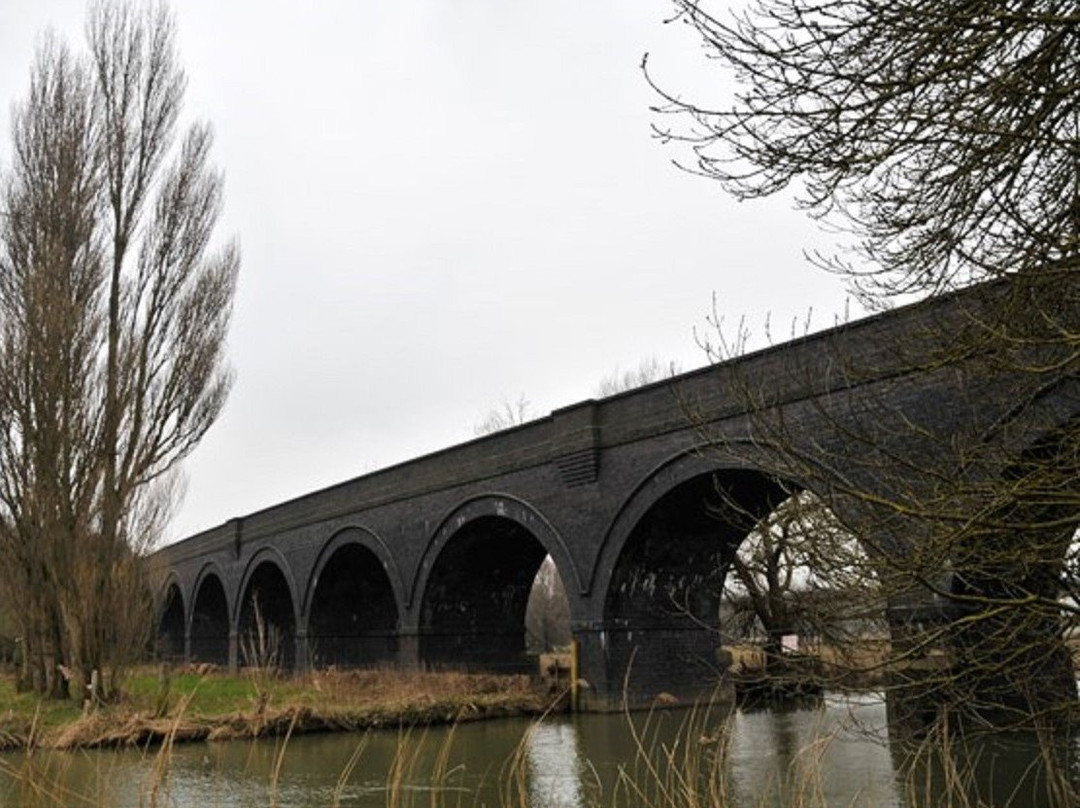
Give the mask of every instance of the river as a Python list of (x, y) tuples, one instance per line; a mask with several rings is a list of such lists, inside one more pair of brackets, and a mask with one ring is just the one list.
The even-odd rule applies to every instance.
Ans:
[[(1035, 745), (1024, 738), (1003, 738), (953, 750), (945, 758), (959, 765), (922, 764), (898, 743), (889, 741), (884, 704), (879, 698), (828, 696), (819, 704), (796, 709), (737, 712), (724, 729), (720, 719), (703, 711), (672, 710), (654, 714), (557, 716), (540, 722), (507, 719), (415, 730), (299, 736), (283, 740), (191, 744), (173, 748), (165, 768), (157, 752), (37, 753), (29, 764), (23, 754), (0, 757), (0, 805), (86, 805), (122, 808), (155, 804), (209, 808), (362, 806), (366, 808), (474, 808), (512, 805), (516, 808), (590, 808), (594, 806), (693, 808), (687, 788), (703, 796), (698, 808), (847, 808), (934, 808), (943, 802), (946, 782), (958, 783), (963, 798), (974, 806), (976, 797), (989, 807), (1044, 808), (1055, 804), (1048, 796)], [(1080, 756), (1072, 746), (1065, 751), (1074, 766)]]

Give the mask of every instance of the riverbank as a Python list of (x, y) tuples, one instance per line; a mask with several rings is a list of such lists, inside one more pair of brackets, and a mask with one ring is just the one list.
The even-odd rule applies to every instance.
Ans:
[(231, 675), (208, 666), (186, 668), (162, 677), (159, 671), (144, 669), (133, 674), (119, 703), (84, 712), (75, 702), (45, 702), (33, 695), (16, 693), (10, 676), (0, 680), (0, 750), (36, 748), (63, 749), (150, 746), (165, 742), (246, 739), (277, 735), (472, 721), (491, 717), (540, 715), (556, 706), (560, 695), (531, 677), (484, 674), (408, 672), (396, 670), (321, 671), (295, 676)]

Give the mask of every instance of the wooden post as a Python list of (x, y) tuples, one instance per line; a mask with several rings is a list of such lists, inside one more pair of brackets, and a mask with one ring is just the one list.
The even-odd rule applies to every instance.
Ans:
[(578, 712), (579, 706), (579, 644), (577, 638), (572, 638), (570, 645), (570, 710), (572, 714)]
[(87, 687), (88, 689), (84, 703), (84, 715), (97, 710), (99, 699), (99, 692), (100, 684), (99, 671), (94, 668), (91, 673), (90, 683)]

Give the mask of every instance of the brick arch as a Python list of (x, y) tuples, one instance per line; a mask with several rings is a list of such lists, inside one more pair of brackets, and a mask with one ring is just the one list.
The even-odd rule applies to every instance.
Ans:
[(443, 518), (427, 542), (419, 563), (409, 586), (407, 605), (413, 607), (422, 600), (428, 578), (435, 563), (450, 540), (470, 522), (483, 517), (497, 517), (514, 522), (533, 536), (553, 558), (561, 576), (568, 589), (573, 585), (580, 592), (583, 587), (582, 576), (562, 537), (546, 518), (530, 504), (516, 497), (500, 494), (490, 494), (469, 499), (459, 504)]
[(226, 583), (227, 580), (219, 565), (213, 561), (204, 563), (195, 577), (191, 590), (189, 598), (185, 599), (186, 609), (186, 624), (190, 627), (194, 612), (195, 605), (202, 587), (207, 578), (212, 576), (217, 579), (225, 595), (225, 599), (227, 622), (231, 629), (233, 618), (233, 600), (230, 596), (229, 588)]
[[(627, 497), (604, 537), (601, 556), (594, 568), (591, 599), (600, 652), (596, 662), (609, 691), (617, 681), (631, 703), (648, 703), (664, 691), (680, 699), (695, 699), (721, 685), (723, 666), (717, 653), (722, 643), (719, 610), (726, 572), (740, 544), (753, 527), (791, 495), (793, 487), (741, 457), (737, 461), (714, 451), (682, 453), (658, 465)], [(739, 508), (723, 519), (709, 505), (719, 508), (723, 503), (714, 484), (719, 482)]]
[[(755, 472), (765, 476), (774, 476), (761, 465), (757, 465), (747, 460), (745, 455), (725, 456), (715, 449), (703, 446), (672, 455), (651, 469), (624, 499), (603, 535), (587, 579), (584, 593), (603, 599), (612, 573), (632, 533), (645, 515), (664, 497), (679, 486), (701, 475), (722, 472)], [(801, 488), (808, 487), (801, 481), (785, 477), (788, 482)]]
[[(228, 662), (229, 650), (229, 637), (233, 623), (233, 606), (223, 572), (215, 562), (211, 561), (203, 565), (196, 577), (191, 592), (191, 596), (187, 603), (186, 628), (192, 658), (224, 664)], [(204, 586), (211, 580), (215, 581), (220, 590), (225, 614), (220, 626), (212, 624), (220, 633), (201, 634), (196, 623), (197, 609)]]
[(373, 531), (357, 526), (349, 526), (336, 532), (323, 546), (310, 575), (302, 609), (310, 661), (317, 666), (332, 665), (354, 667), (384, 664), (396, 660), (398, 649), (398, 636), (403, 610), (403, 583), (397, 564), (388, 547)]
[(994, 497), (992, 516), (963, 539), (948, 585), (953, 599), (945, 602), (953, 618), (964, 616), (954, 624), (949, 636), (955, 667), (954, 686), (978, 715), (993, 722), (1006, 713), (1022, 715), (1045, 715), (1075, 705), (1077, 685), (1073, 655), (1066, 639), (1070, 622), (1063, 611), (1054, 608), (1019, 609), (1008, 605), (1036, 597), (1052, 605), (1062, 596), (1061, 580), (1080, 533), (1080, 413), (1048, 426), (1042, 424), (1024, 434), (1026, 445), (1017, 445), (1002, 467), (1001, 476), (1008, 499)]
[(231, 611), (232, 615), (232, 627), (235, 631), (238, 627), (239, 614), (242, 609), (244, 596), (254, 573), (263, 563), (271, 563), (279, 570), (287, 585), (295, 624), (299, 627), (299, 606), (298, 589), (290, 565), (280, 550), (273, 546), (262, 546), (246, 563), (237, 588), (234, 593), (234, 598)]
[(187, 607), (179, 577), (174, 571), (170, 571), (163, 584), (154, 595), (155, 632), (157, 652), (168, 658), (179, 659), (183, 657), (188, 626)]
[(340, 549), (351, 544), (362, 546), (373, 554), (382, 564), (395, 597), (399, 613), (404, 611), (407, 601), (407, 591), (404, 577), (396, 560), (389, 547), (375, 531), (359, 525), (349, 525), (334, 532), (321, 548), (308, 578), (301, 603), (301, 614), (305, 628), (310, 617), (311, 601), (319, 578), (330, 558)]
[(418, 650), (421, 663), (438, 667), (444, 665), (509, 673), (530, 671), (535, 664), (527, 655), (526, 612), (535, 577), (547, 554), (577, 582), (577, 570), (572, 566), (562, 540), (548, 522), (526, 502), (506, 496), (493, 495), (471, 499), (454, 509), (442, 522), (429, 541), (414, 581), (415, 599), (412, 612), (419, 639)]
[(1080, 380), (1074, 376), (1067, 376), (1056, 380), (1040, 389), (1036, 394), (1019, 402), (1009, 411), (998, 416), (990, 428), (983, 433), (982, 438), (985, 443), (1001, 445), (1005, 455), (1011, 454), (1018, 457), (1036, 448), (1052, 442), (1067, 429), (1076, 429), (1080, 414)]
[(186, 624), (187, 614), (187, 604), (189, 600), (184, 594), (184, 589), (179, 576), (175, 569), (168, 570), (160, 584), (154, 588), (152, 601), (156, 612), (160, 612), (166, 603), (170, 587), (176, 586), (180, 594), (180, 600), (184, 607), (183, 612)]
[(271, 599), (264, 603), (260, 596), (260, 607), (266, 622), (280, 629), (280, 655), (279, 664), (289, 669), (296, 663), (295, 642), (300, 623), (298, 591), (291, 568), (284, 556), (276, 547), (264, 546), (251, 557), (246, 564), (237, 591), (232, 626), (242, 647), (245, 640), (245, 621), (249, 616), (246, 611), (248, 590), (265, 565), (270, 565), (284, 582), (285, 593), (289, 601), (287, 609), (282, 610), (277, 600)]

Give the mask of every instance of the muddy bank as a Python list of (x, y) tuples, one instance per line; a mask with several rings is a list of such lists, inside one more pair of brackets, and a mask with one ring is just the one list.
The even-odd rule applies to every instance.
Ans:
[[(502, 717), (539, 715), (564, 708), (567, 698), (549, 685), (526, 677), (459, 674), (394, 674), (387, 672), (324, 672), (303, 677), (284, 679), (255, 686), (253, 695), (242, 678), (202, 674), (194, 686), (183, 681), (164, 716), (139, 706), (137, 697), (52, 726), (40, 726), (36, 713), (19, 715), (10, 710), (0, 718), (0, 749), (8, 751), (24, 749), (73, 749), (123, 747), (151, 747), (166, 743), (249, 739), (315, 732), (355, 732), (373, 729), (472, 721)], [(217, 691), (237, 694), (219, 698)]]
[[(539, 715), (545, 712), (547, 706), (539, 704), (470, 704), (463, 706), (448, 704), (416, 705), (402, 709), (375, 709), (368, 711), (321, 711), (307, 706), (289, 706), (278, 709), (268, 709), (263, 715), (238, 713), (234, 715), (190, 718), (157, 719), (139, 715), (119, 715), (106, 711), (80, 719), (58, 730), (45, 733), (32, 741), (39, 748), (64, 749), (155, 746), (167, 741), (172, 743), (249, 739), (315, 732), (353, 732), (371, 729), (471, 721), (498, 717)], [(8, 749), (28, 747), (31, 742), (29, 735), (23, 737), (8, 734)]]

